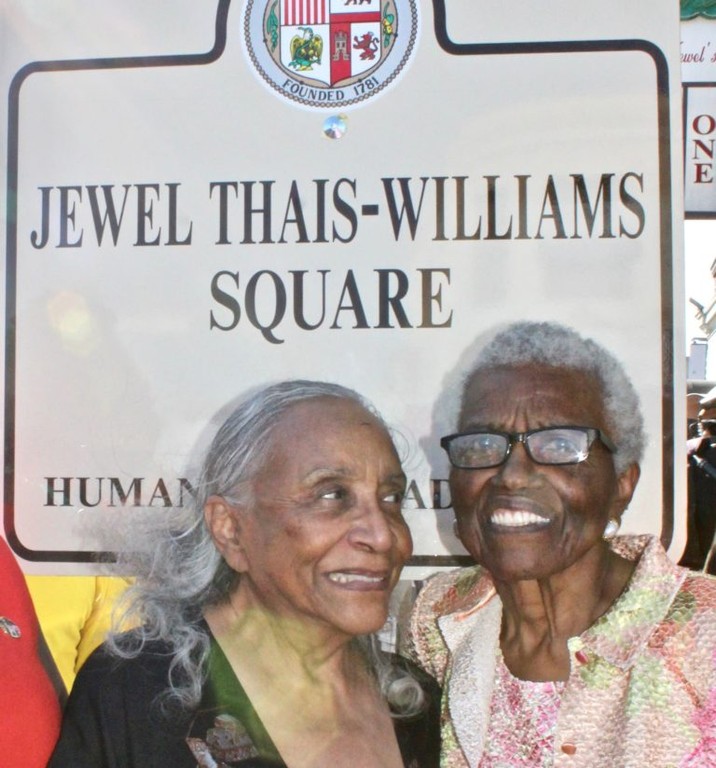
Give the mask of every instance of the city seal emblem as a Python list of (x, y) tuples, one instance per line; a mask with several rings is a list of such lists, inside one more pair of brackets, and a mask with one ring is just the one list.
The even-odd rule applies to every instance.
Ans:
[(310, 108), (344, 108), (359, 104), (382, 92), (397, 79), (414, 54), (419, 30), (418, 0), (247, 0), (244, 13), (244, 41), (249, 59), (262, 80), (283, 98)]

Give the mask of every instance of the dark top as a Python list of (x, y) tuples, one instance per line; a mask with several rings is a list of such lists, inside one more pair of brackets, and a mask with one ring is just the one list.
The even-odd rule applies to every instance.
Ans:
[[(688, 494), (687, 539), (686, 547), (679, 564), (697, 570), (702, 570), (713, 542), (716, 529), (716, 438), (706, 436), (699, 439), (688, 440), (689, 469), (688, 474)], [(712, 558), (707, 569), (709, 573), (716, 574), (716, 558)]]
[[(200, 767), (281, 768), (285, 765), (220, 647), (212, 637), (209, 671), (199, 707), (190, 713), (157, 698), (167, 687), (171, 655), (166, 644), (150, 643), (137, 658), (126, 660), (111, 656), (101, 647), (92, 654), (78, 674), (66, 707), (60, 739), (47, 768), (195, 768)], [(394, 719), (395, 733), (406, 768), (436, 768), (439, 764), (439, 714), (440, 692), (435, 681), (409, 662), (395, 655), (392, 660), (410, 671), (423, 686), (429, 702), (426, 712), (409, 719)]]

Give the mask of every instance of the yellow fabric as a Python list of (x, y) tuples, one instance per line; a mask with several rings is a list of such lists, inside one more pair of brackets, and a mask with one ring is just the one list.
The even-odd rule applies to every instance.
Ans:
[(118, 577), (90, 576), (39, 576), (27, 575), (26, 579), (43, 633), (66, 687), (70, 691), (76, 674), (88, 656), (104, 639), (112, 623), (112, 612), (118, 598), (130, 583), (126, 580)]

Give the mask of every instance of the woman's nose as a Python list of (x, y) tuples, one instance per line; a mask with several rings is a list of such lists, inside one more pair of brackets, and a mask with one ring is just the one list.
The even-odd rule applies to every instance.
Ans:
[(528, 453), (524, 443), (515, 441), (506, 460), (497, 470), (494, 480), (501, 483), (507, 487), (521, 487), (529, 482), (530, 478), (534, 472), (535, 464)]
[(393, 531), (385, 513), (376, 501), (363, 502), (349, 533), (349, 539), (353, 544), (367, 548), (377, 552), (385, 552), (390, 550), (393, 545), (394, 537)]

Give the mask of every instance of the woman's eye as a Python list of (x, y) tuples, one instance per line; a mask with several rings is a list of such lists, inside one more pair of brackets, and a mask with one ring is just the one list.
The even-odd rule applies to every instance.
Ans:
[(395, 504), (402, 504), (405, 494), (403, 490), (390, 493), (383, 497), (383, 501), (388, 503)]
[(341, 489), (330, 489), (332, 490), (325, 491), (320, 494), (320, 498), (331, 500), (338, 500), (342, 499), (345, 495), (344, 491)]
[(544, 448), (546, 451), (556, 455), (572, 455), (577, 451), (577, 447), (574, 442), (564, 438), (556, 438)]
[(567, 440), (563, 439), (554, 439), (552, 442), (547, 444), (546, 449), (555, 453), (566, 453), (571, 452), (572, 446)]

